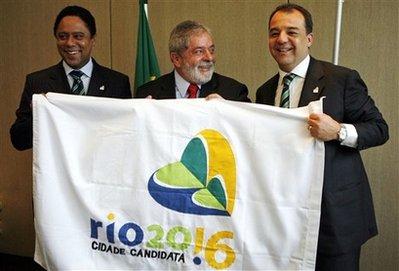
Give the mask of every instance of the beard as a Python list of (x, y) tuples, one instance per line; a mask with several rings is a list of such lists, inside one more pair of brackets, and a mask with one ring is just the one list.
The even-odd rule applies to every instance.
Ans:
[[(183, 68), (188, 76), (189, 81), (199, 85), (202, 85), (210, 81), (212, 77), (213, 73), (215, 69), (215, 65), (214, 62), (208, 61), (201, 61), (194, 66), (189, 66), (186, 62), (183, 67)], [(202, 68), (210, 69), (209, 70), (205, 72), (201, 72), (200, 69)]]

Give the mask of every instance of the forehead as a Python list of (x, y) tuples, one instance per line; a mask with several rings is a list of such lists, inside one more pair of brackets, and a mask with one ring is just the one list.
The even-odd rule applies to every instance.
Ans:
[(208, 32), (204, 31), (197, 31), (190, 36), (189, 43), (189, 48), (202, 47), (208, 47), (213, 46), (213, 40), (211, 36)]
[(276, 12), (270, 20), (269, 29), (278, 28), (290, 28), (294, 27), (295, 28), (304, 29), (305, 31), (305, 19), (301, 12), (298, 11), (294, 9), (295, 10), (287, 11), (282, 11)]
[(57, 28), (57, 32), (84, 32), (89, 33), (89, 30), (86, 24), (80, 17), (76, 16), (65, 16), (60, 22)]

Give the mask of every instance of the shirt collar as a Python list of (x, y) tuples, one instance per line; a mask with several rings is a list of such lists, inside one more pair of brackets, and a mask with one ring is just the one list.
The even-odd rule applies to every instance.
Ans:
[[(85, 75), (90, 78), (92, 74), (93, 69), (93, 65), (92, 58), (90, 58), (87, 64), (81, 68), (79, 70), (83, 72), (84, 74)], [(63, 59), (62, 64), (63, 65), (66, 75), (70, 75), (68, 74), (75, 69), (71, 68)]]
[[(186, 94), (188, 88), (190, 84), (191, 83), (187, 81), (175, 70), (174, 69), (175, 82), (177, 90), (181, 95), (181, 97), (186, 97), (187, 92)], [(201, 89), (201, 87), (202, 86), (198, 85), (199, 89)]]
[[(298, 76), (305, 79), (307, 71), (310, 61), (310, 57), (308, 53), (308, 55), (289, 73), (293, 73)], [(286, 72), (285, 72), (280, 69), (279, 68), (279, 72), (280, 78), (282, 78), (288, 73)]]

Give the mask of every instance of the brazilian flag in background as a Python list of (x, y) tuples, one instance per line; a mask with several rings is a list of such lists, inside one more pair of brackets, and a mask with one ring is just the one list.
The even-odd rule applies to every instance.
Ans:
[(137, 43), (136, 68), (135, 66), (135, 83), (134, 88), (135, 90), (140, 86), (147, 82), (155, 79), (160, 76), (160, 72), (156, 54), (152, 39), (148, 22), (147, 17), (145, 11), (145, 5), (147, 4), (147, 0), (139, 0), (139, 25)]

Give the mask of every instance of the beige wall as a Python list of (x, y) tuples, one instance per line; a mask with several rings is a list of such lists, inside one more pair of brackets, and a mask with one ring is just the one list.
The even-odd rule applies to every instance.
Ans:
[[(4, 208), (0, 213), (0, 252), (4, 252), (22, 255), (33, 255), (34, 233), (32, 223), (31, 189), (32, 185), (31, 164), (31, 151), (18, 152), (11, 147), (8, 130), (14, 119), (14, 113), (19, 101), (26, 74), (51, 65), (59, 60), (52, 35), (52, 25), (55, 17), (61, 8), (68, 4), (79, 4), (91, 10), (97, 21), (98, 34), (94, 56), (99, 62), (129, 75), (133, 84), (136, 43), (138, 6), (136, 1), (121, 0), (71, 1), (37, 0), (1, 0), (0, 5), (0, 96), (1, 120), (0, 143), (0, 200)], [(398, 265), (399, 192), (398, 187), (399, 171), (398, 112), (398, 64), (398, 14), (399, 4), (395, 1), (370, 1), (352, 0), (344, 2), (340, 64), (357, 69), (369, 87), (370, 92), (390, 126), (391, 140), (384, 146), (364, 151), (363, 155), (372, 187), (379, 226), (380, 234), (368, 242), (362, 252), (361, 270), (395, 270)], [(276, 66), (267, 49), (267, 19), (274, 6), (285, 1), (228, 0), (183, 1), (175, 0), (150, 0), (149, 11), (150, 24), (162, 73), (172, 70), (167, 50), (168, 35), (173, 26), (184, 19), (193, 19), (201, 21), (212, 29), (217, 47), (217, 72), (236, 78), (248, 85), (251, 97), (255, 97), (256, 88), (276, 72)], [(332, 60), (335, 19), (336, 1), (310, 1), (296, 1), (308, 8), (314, 16), (315, 30), (315, 42), (311, 51), (313, 56), (326, 60)]]

